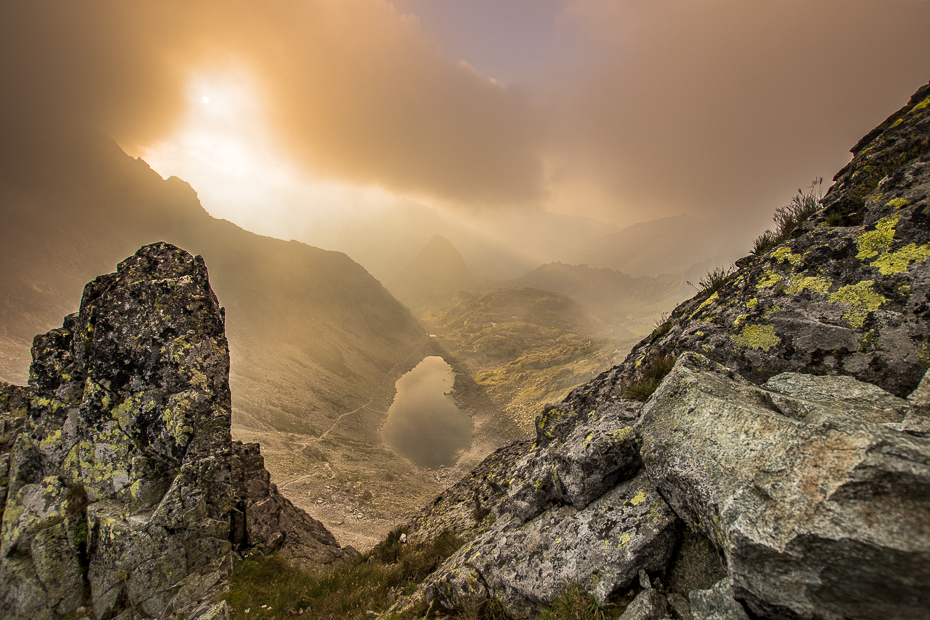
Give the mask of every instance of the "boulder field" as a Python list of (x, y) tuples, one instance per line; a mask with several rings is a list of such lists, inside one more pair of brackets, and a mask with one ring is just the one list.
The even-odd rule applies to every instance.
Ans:
[(0, 384), (0, 497), (3, 501), (0, 537), (0, 615), (11, 620), (94, 617), (127, 620), (158, 617), (225, 618), (225, 602), (214, 602), (214, 596), (225, 589), (235, 558), (276, 551), (300, 566), (320, 565), (354, 556), (353, 548), (340, 548), (331, 533), (279, 494), (263, 464), (257, 444), (233, 443), (230, 433), (229, 355), (224, 328), (225, 314), (211, 288), (204, 260), (167, 243), (154, 243), (120, 263), (116, 272), (96, 278), (85, 287), (79, 312), (66, 317), (61, 328), (35, 338), (28, 387)]
[[(599, 601), (628, 601), (623, 620), (757, 618), (781, 619), (926, 618), (930, 610), (930, 355), (930, 85), (925, 85), (900, 109), (853, 147), (853, 160), (837, 174), (819, 209), (780, 243), (738, 261), (735, 271), (682, 304), (619, 364), (545, 409), (536, 419), (536, 439), (499, 450), (408, 522), (413, 541), (451, 529), (470, 540), (412, 594), (394, 605), (394, 612), (429, 604), (435, 609), (464, 610), (494, 599), (513, 617), (533, 617), (567, 586), (579, 586)], [(651, 395), (642, 391), (649, 381), (659, 385)]]

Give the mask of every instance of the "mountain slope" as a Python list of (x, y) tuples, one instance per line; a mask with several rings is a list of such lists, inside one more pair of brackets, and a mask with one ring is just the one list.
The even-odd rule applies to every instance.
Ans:
[(635, 276), (657, 276), (661, 274), (687, 274), (688, 278), (699, 278), (712, 267), (728, 265), (744, 254), (752, 238), (760, 232), (753, 223), (720, 218), (702, 221), (688, 215), (680, 215), (632, 225), (618, 232), (590, 241), (564, 258), (563, 262), (574, 264), (585, 264), (592, 268), (609, 268)]
[[(629, 604), (628, 612), (654, 609), (654, 616), (711, 617), (802, 618), (925, 618), (930, 598), (930, 416), (930, 85), (924, 85), (904, 106), (853, 147), (853, 160), (837, 174), (822, 207), (777, 245), (737, 261), (738, 271), (678, 306), (668, 319), (623, 360), (536, 417), (536, 440), (495, 453), (479, 466), (483, 476), (465, 478), (411, 520), (407, 534), (422, 540), (448, 528), (473, 539), (428, 577), (415, 593), (388, 611), (401, 611), (427, 605), (457, 612), (493, 601), (514, 617), (532, 617), (555, 599), (568, 581), (601, 603)], [(477, 504), (489, 515), (483, 520), (463, 518)]]
[(462, 293), (440, 311), (423, 315), (422, 320), (436, 336), (437, 341), (451, 356), (455, 367), (474, 381), (477, 388), (484, 391), (495, 405), (526, 434), (531, 431), (533, 414), (541, 405), (559, 400), (569, 389), (586, 381), (599, 369), (626, 352), (635, 339), (624, 340), (603, 336), (610, 329), (585, 308), (562, 294), (531, 288), (502, 288), (481, 294)]
[[(166, 240), (205, 257), (211, 266), (211, 281), (226, 309), (232, 351), (236, 425), (320, 433), (343, 411), (357, 407), (368, 399), (368, 385), (390, 370), (423, 342), (424, 334), (407, 311), (371, 276), (345, 255), (255, 235), (209, 215), (202, 209), (192, 188), (175, 178), (164, 181), (143, 162), (126, 156), (109, 138), (91, 131), (72, 130), (55, 138), (20, 133), (4, 136), (0, 185), (5, 225), (0, 236), (0, 257), (3, 263), (0, 311), (7, 354), (21, 359), (34, 334), (54, 326), (62, 315), (72, 312), (83, 283), (148, 241)], [(22, 381), (25, 368), (15, 369), (6, 364), (4, 378)]]

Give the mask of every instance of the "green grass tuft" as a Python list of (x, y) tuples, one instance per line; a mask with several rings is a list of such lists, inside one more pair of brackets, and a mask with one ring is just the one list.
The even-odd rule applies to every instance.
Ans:
[(676, 357), (670, 354), (659, 354), (646, 361), (640, 375), (624, 388), (622, 393), (623, 397), (641, 401), (645, 401), (653, 394), (667, 374), (671, 371), (676, 361)]
[(616, 616), (615, 609), (611, 606), (602, 606), (597, 603), (596, 599), (577, 584), (567, 585), (559, 596), (540, 616), (540, 620), (607, 620)]
[(302, 617), (309, 620), (365, 618), (367, 610), (381, 612), (393, 602), (393, 595), (411, 590), (463, 544), (463, 540), (451, 532), (445, 532), (429, 543), (400, 543), (401, 529), (390, 532), (386, 540), (367, 553), (351, 562), (312, 573), (301, 571), (274, 554), (256, 561), (244, 561), (235, 569), (226, 598), (233, 611), (233, 618), (245, 620), (288, 618), (304, 609)]
[(650, 336), (650, 340), (654, 341), (664, 336), (672, 330), (673, 322), (669, 320), (669, 317), (667, 313), (662, 313), (661, 317), (655, 321), (653, 333)]
[(776, 225), (776, 231), (767, 230), (753, 242), (752, 255), (762, 256), (772, 248), (790, 238), (793, 232), (812, 215), (822, 208), (822, 178), (818, 177), (811, 184), (806, 193), (801, 188), (788, 205), (776, 209), (773, 219)]

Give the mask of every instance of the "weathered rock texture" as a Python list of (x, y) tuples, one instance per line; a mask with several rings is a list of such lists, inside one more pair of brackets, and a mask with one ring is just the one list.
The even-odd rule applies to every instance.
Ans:
[[(188, 619), (216, 609), (208, 597), (224, 588), (233, 560), (232, 524), (236, 503), (246, 506), (246, 520), (241, 524), (242, 545), (268, 544), (266, 527), (249, 528), (249, 514), (269, 514), (254, 507), (255, 500), (276, 503), (276, 515), (288, 513), (288, 504), (272, 489), (252, 489), (258, 447), (238, 447), (234, 459), (230, 433), (229, 355), (224, 330), (224, 314), (211, 290), (204, 261), (168, 244), (147, 245), (120, 264), (116, 273), (99, 277), (86, 286), (79, 313), (66, 317), (62, 327), (35, 338), (29, 388), (3, 386), (2, 398), (4, 441), (12, 445), (0, 543), (0, 605), (6, 618), (62, 618), (82, 606), (91, 607), (97, 618), (171, 617), (181, 610)], [(315, 560), (329, 561), (343, 554), (331, 536), (321, 536)], [(251, 467), (243, 470), (244, 454), (252, 457)], [(267, 473), (261, 468), (257, 477), (267, 484)]]
[[(698, 354), (686, 353), (645, 407), (640, 431), (643, 435), (642, 457), (650, 480), (689, 527), (701, 531), (724, 552), (735, 595), (759, 615), (771, 617), (875, 618), (879, 617), (922, 618), (930, 606), (930, 472), (930, 443), (884, 425), (885, 417), (904, 418), (907, 402), (846, 377), (817, 377), (792, 373), (775, 376), (762, 389)], [(873, 395), (876, 404), (855, 403), (864, 395)]]
[[(549, 602), (566, 581), (576, 582), (599, 600), (631, 600), (641, 586), (646, 589), (629, 614), (648, 618), (667, 601), (669, 614), (679, 618), (923, 618), (930, 603), (930, 325), (930, 84), (853, 148), (854, 160), (838, 174), (819, 211), (776, 248), (738, 261), (738, 270), (715, 291), (706, 290), (676, 308), (669, 320), (634, 349), (625, 361), (538, 415), (536, 443), (497, 453), (409, 524), (415, 535), (433, 535), (445, 526), (475, 538), (433, 573), (411, 599), (394, 605), (398, 611), (429, 598), (449, 609), (496, 597), (513, 615), (528, 616)], [(645, 404), (628, 398), (648, 377), (677, 359), (673, 369)], [(470, 492), (494, 512), (479, 527), (461, 528)]]

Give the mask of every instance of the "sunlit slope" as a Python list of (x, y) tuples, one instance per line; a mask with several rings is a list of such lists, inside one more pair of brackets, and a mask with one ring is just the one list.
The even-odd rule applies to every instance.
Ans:
[(582, 306), (562, 294), (531, 288), (504, 288), (480, 294), (460, 294), (446, 309), (422, 316), (423, 321), (460, 365), (464, 367), (479, 387), (484, 389), (491, 400), (525, 431), (529, 431), (534, 417), (542, 404), (559, 400), (573, 387), (587, 381), (602, 368), (622, 358), (636, 340), (602, 337), (606, 326)]
[(143, 162), (125, 155), (111, 139), (94, 131), (12, 132), (7, 129), (0, 144), (0, 192), (4, 220), (0, 232), (0, 374), (6, 380), (25, 382), (32, 336), (59, 325), (62, 316), (76, 310), (83, 284), (97, 274), (112, 271), (117, 262), (144, 244), (163, 239), (205, 257), (213, 287), (225, 309), (231, 351), (234, 424), (314, 434), (323, 433), (338, 415), (367, 403), (371, 386), (379, 384), (387, 375), (401, 372), (409, 354), (423, 345), (426, 336), (407, 310), (365, 270), (343, 254), (255, 235), (205, 213), (191, 187), (177, 179), (163, 180)]
[(403, 302), (416, 314), (438, 310), (448, 304), (461, 291), (473, 293), (488, 291), (498, 287), (500, 283), (473, 274), (468, 268), (460, 252), (443, 236), (434, 235), (418, 255), (395, 276), (387, 282), (387, 286), (396, 297)]
[(543, 265), (521, 277), (506, 284), (510, 286), (532, 287), (561, 293), (588, 308), (607, 324), (612, 334), (620, 338), (646, 335), (654, 329), (656, 321), (662, 314), (693, 293), (694, 289), (688, 285), (684, 274), (633, 277), (617, 270), (605, 268), (592, 268), (586, 265), (570, 265), (556, 262)]

